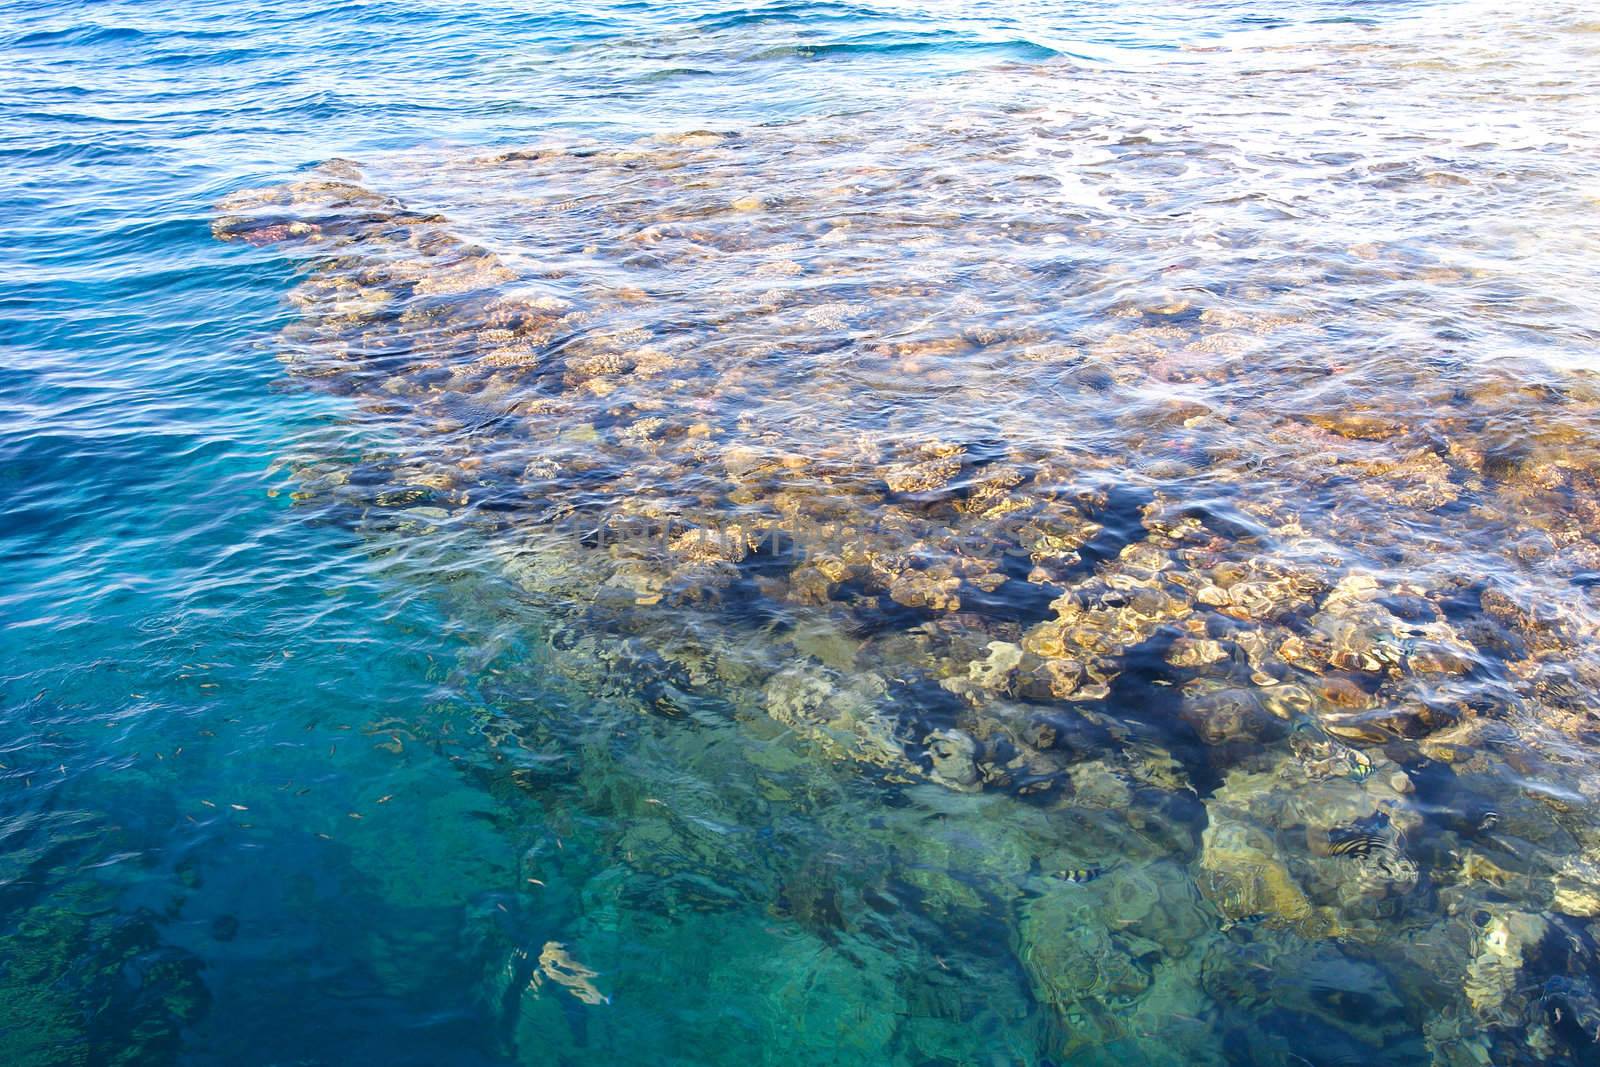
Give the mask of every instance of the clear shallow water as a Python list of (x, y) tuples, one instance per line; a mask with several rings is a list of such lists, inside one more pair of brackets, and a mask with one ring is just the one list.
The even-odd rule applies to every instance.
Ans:
[(5, 460), (3, 1038), (7, 1062), (494, 1063), (1593, 1062), (1592, 685), (1593, 248), (1595, 34), (1573, 7), (1341, 5), (1120, 7), (599, 6), (557, 16), (485, 6), (254, 8), (12, 6), (5, 15), (2, 449)]

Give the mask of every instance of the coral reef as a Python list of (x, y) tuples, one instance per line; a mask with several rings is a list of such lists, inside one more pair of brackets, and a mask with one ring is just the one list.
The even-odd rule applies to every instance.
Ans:
[[(1600, 391), (1592, 374), (1524, 363), (1361, 355), (1361, 346), (1438, 303), (1481, 318), (1468, 279), (1410, 246), (1375, 247), (1376, 263), (1299, 229), (1283, 261), (1341, 263), (1383, 298), (1325, 306), (1315, 275), (1291, 285), (1270, 265), (1245, 265), (1211, 285), (1170, 229), (1128, 220), (1168, 273), (1132, 282), (1088, 251), (1113, 217), (1057, 217), (989, 184), (1027, 167), (1016, 129), (786, 128), (428, 161), (429, 178), (509, 191), (463, 227), (401, 195), (420, 178), (404, 167), (365, 179), (344, 165), (220, 203), (215, 236), (287, 251), (306, 265), (279, 351), (289, 371), (385, 429), (388, 448), (296, 460), (302, 505), (339, 509), (375, 540), (470, 527), (525, 600), (555, 620), (549, 669), (661, 720), (725, 719), (886, 790), (1006, 804), (980, 835), (1010, 859), (964, 881), (923, 840), (885, 838), (928, 914), (1005, 908), (1012, 950), (1063, 1054), (1105, 1054), (1165, 1009), (1220, 1035), (1235, 1013), (1268, 1004), (1315, 1032), (1341, 1028), (1364, 1055), (1426, 1043), (1436, 1063), (1531, 1062), (1559, 1047), (1592, 1057), (1593, 1034), (1549, 1021), (1593, 1012), (1590, 921), (1600, 912), (1589, 693), (1599, 678)], [(792, 870), (774, 907), (824, 938), (870, 922), (825, 872)], [(728, 862), (712, 842), (665, 821), (625, 837), (627, 853), (665, 879)], [(847, 178), (818, 165), (774, 186), (766, 164), (823, 143), (864, 160)], [(595, 975), (550, 944), (539, 971), (592, 1005)], [(1281, 948), (1287, 966), (1345, 975), (1331, 1002), (1260, 954)], [(1070, 137), (1043, 111), (1013, 120), (1043, 142)], [(1051, 833), (1007, 829), (1032, 812), (1055, 819)], [(1260, 1063), (1289, 1055), (1263, 1035)]]

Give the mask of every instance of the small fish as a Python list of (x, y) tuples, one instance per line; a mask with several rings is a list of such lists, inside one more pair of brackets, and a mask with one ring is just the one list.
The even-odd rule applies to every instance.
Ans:
[(1488, 810), (1483, 813), (1479, 820), (1478, 829), (1481, 832), (1486, 832), (1491, 830), (1498, 824), (1502, 817), (1499, 812), (1492, 810)]
[(1329, 853), (1335, 856), (1345, 856), (1366, 857), (1387, 851), (1390, 847), (1388, 836), (1364, 831), (1334, 830), (1329, 833)]
[(1372, 815), (1358, 819), (1348, 826), (1330, 828), (1327, 832), (1330, 854), (1336, 856), (1350, 856), (1364, 858), (1393, 851), (1396, 844), (1390, 830), (1392, 821), (1386, 812), (1374, 811)]
[(1099, 878), (1105, 873), (1106, 868), (1097, 866), (1061, 870), (1054, 873), (1054, 877), (1075, 884), (1084, 884)]

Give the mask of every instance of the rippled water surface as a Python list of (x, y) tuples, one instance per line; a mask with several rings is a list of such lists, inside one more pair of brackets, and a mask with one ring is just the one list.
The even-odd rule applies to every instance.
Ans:
[(676, 4), (50, 3), (0, 9), (0, 464), (7, 496), (0, 526), (0, 1061), (9, 1064), (1600, 1064), (1600, 502), (1600, 22), (1578, 2)]

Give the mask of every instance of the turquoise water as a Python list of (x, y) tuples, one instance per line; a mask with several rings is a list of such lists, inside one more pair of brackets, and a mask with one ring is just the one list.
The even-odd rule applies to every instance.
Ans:
[[(0, 1061), (19, 1064), (1594, 1063), (1592, 733), (1575, 696), (1593, 679), (1589, 483), (1546, 474), (1592, 467), (1593, 211), (1600, 193), (1581, 71), (1597, 36), (1579, 8), (1383, 3), (670, 4), (11, 3), (0, 14), (0, 462), (7, 498), (0, 526)], [(1241, 567), (1325, 568), (1280, 616), (1303, 637), (1375, 572), (1394, 615), (1416, 625), (1393, 680), (1328, 657), (1307, 672), (1330, 680), (1276, 731), (1212, 727), (1218, 696), (1295, 680), (1234, 624), (1281, 617), (1236, 603), (1181, 639), (1237, 640), (1229, 689), (1188, 675), (1161, 618), (1114, 650), (1121, 672), (1102, 694), (1015, 685), (1001, 699), (1040, 760), (981, 782), (960, 757), (990, 699), (966, 684), (1015, 648), (1050, 660), (1047, 600), (1128, 560), (1172, 494)], [(983, 542), (940, 496), (942, 460), (997, 452), (996, 439), (1095, 530), (1050, 530), (1084, 555), (1001, 574), (906, 565), (878, 588), (859, 575), (808, 601), (794, 560), (768, 538), (720, 555), (672, 524), (759, 512), (768, 488), (719, 497), (704, 482), (745, 449), (836, 464), (811, 490), (844, 502), (839, 527), (786, 529), (818, 561), (854, 534), (851, 508), (889, 511), (973, 538), (952, 550), (924, 525), (861, 552), (983, 559)], [(387, 230), (404, 203), (432, 248), (485, 248), (491, 287), (573, 304), (618, 337), (640, 329), (673, 360), (705, 352), (726, 392), (622, 384), (583, 370), (568, 319), (531, 345), (569, 348), (562, 387), (448, 378), (458, 332), (485, 350), (519, 340), (465, 282), (411, 290), (422, 319), (381, 312), (414, 249)], [(1404, 826), (1349, 887), (1334, 834), (1251, 808), (1278, 844), (1216, 845), (1250, 805), (1239, 782), (1348, 758), (1320, 799), (1354, 827)], [(1196, 323), (1206, 289), (1254, 304), (1229, 344), (1280, 321), (1315, 325), (1267, 353), (1217, 342), (1202, 351), (1257, 361), (1225, 372), (1167, 352), (1136, 397), (1123, 355)], [(938, 721), (868, 754), (811, 731), (806, 692), (852, 689)], [(757, 316), (802, 271), (792, 242), (841, 220), (878, 245), (772, 327)], [(1568, 621), (1548, 650), (1501, 612), (1468, 627), (1485, 574)], [(593, 515), (645, 521), (698, 566), (662, 579), (624, 565), (650, 557)], [(648, 447), (647, 411), (695, 437), (727, 433), (726, 455)], [(1005, 328), (1027, 352), (1024, 384), (974, 352)], [(1458, 683), (1426, 683), (1418, 639), (1472, 661)], [(1348, 447), (1345, 474), (1317, 482), (1293, 458)], [(759, 250), (767, 259), (697, 275), (707, 248)], [(1308, 501), (1306, 541), (1257, 498)], [(1098, 367), (1057, 355), (1064, 332), (1110, 353)], [(788, 195), (796, 230), (741, 228)], [(1029, 251), (989, 258), (1000, 231), (1046, 234)], [(352, 350), (435, 362), (351, 370)], [(1283, 411), (1338, 432), (1298, 438), (1273, 420)], [(1493, 699), (1516, 709), (1439, 741)], [(884, 340), (899, 363), (833, 362)], [(1417, 52), (1366, 64), (1365, 49), (1412, 40)], [(1026, 183), (1048, 170), (1065, 192), (1046, 203)], [(397, 197), (350, 223), (350, 196)], [(1190, 684), (1180, 711), (1157, 688)]]

